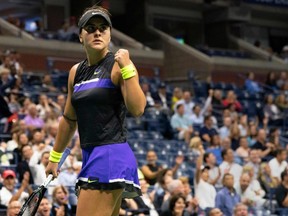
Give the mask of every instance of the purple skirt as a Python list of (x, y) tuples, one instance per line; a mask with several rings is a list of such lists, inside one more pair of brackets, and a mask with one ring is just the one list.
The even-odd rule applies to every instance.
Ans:
[(141, 192), (138, 178), (137, 167), (137, 162), (133, 152), (130, 147), (128, 143), (112, 144), (94, 147), (90, 147), (82, 149), (83, 162), (81, 171), (78, 176), (78, 179), (76, 185), (76, 194), (81, 189), (109, 190), (124, 189), (123, 196), (125, 198), (132, 198), (141, 195)]

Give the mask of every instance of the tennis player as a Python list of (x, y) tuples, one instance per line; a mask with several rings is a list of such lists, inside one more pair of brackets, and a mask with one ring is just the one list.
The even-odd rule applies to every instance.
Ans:
[(114, 55), (108, 48), (111, 40), (111, 33), (112, 25), (109, 12), (100, 6), (93, 6), (85, 10), (79, 21), (79, 38), (86, 53), (87, 59), (75, 65), (71, 68), (69, 76), (67, 101), (63, 117), (60, 121), (59, 129), (55, 144), (50, 154), (49, 163), (46, 169), (46, 174), (52, 173), (57, 178), (57, 166), (64, 150), (70, 141), (78, 125), (83, 158), (83, 165), (77, 181), (76, 188), (78, 193), (77, 216), (105, 216), (118, 215), (122, 197), (131, 198), (141, 194), (137, 173), (136, 159), (126, 140), (125, 118), (127, 110), (134, 116), (142, 116), (146, 103), (145, 97), (140, 87), (137, 71), (129, 56), (129, 51), (120, 48)]

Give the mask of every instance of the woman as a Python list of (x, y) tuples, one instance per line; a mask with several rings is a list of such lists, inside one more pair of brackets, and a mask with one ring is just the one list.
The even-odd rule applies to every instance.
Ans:
[(57, 216), (57, 211), (60, 211), (57, 209), (63, 209), (64, 213), (64, 216), (73, 216), (71, 204), (70, 206), (69, 201), (69, 193), (67, 189), (67, 188), (62, 185), (58, 186), (56, 186), (53, 190), (52, 195), (53, 201), (52, 205), (53, 204), (51, 211), (51, 216)]
[(161, 216), (186, 216), (191, 215), (184, 209), (186, 208), (186, 204), (185, 197), (183, 195), (179, 194), (171, 197), (169, 205), (169, 210), (161, 213)]
[(280, 183), (277, 177), (273, 177), (271, 171), (271, 169), (268, 163), (264, 162), (262, 163), (261, 163), (259, 171), (259, 176), (258, 178), (260, 183), (267, 194), (270, 192), (270, 189), (277, 188)]
[[(48, 199), (47, 197), (43, 197), (41, 201), (37, 211), (36, 216), (51, 216), (51, 208), (52, 208), (51, 204)], [(55, 209), (56, 213), (56, 216), (65, 216), (65, 212), (64, 207), (60, 207), (62, 208), (57, 208)]]
[(114, 56), (108, 49), (111, 38), (111, 24), (109, 12), (102, 7), (94, 6), (85, 10), (79, 21), (79, 39), (83, 46), (86, 53), (87, 59), (73, 66), (70, 71), (68, 81), (68, 92), (65, 110), (59, 125), (59, 129), (54, 147), (50, 154), (50, 161), (46, 169), (46, 174), (52, 173), (57, 178), (57, 167), (64, 150), (70, 141), (78, 125), (83, 158), (83, 163), (76, 186), (78, 195), (77, 216), (118, 215), (122, 196), (131, 198), (141, 194), (137, 172), (137, 166), (135, 157), (126, 140), (126, 129), (124, 125), (126, 113), (126, 108), (134, 116), (142, 116), (146, 103), (145, 97), (140, 86), (137, 72), (129, 56), (129, 51), (122, 49), (118, 50)]

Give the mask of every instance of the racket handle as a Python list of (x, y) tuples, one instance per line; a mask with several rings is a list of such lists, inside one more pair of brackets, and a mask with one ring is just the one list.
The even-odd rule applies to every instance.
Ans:
[(58, 164), (58, 171), (60, 169), (67, 157), (70, 153), (72, 151), (68, 148), (66, 148), (65, 151), (64, 151), (60, 161)]

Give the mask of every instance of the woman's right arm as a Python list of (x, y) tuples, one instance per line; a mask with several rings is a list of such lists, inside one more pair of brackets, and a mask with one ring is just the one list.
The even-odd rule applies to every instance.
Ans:
[[(60, 153), (64, 152), (64, 151), (66, 147), (70, 142), (75, 132), (77, 125), (77, 120), (76, 116), (75, 111), (71, 103), (71, 95), (72, 97), (74, 79), (76, 71), (78, 64), (75, 64), (71, 69), (69, 73), (68, 84), (68, 93), (64, 112), (62, 118), (60, 119), (59, 126), (57, 134), (55, 143), (53, 147), (53, 150)], [(55, 163), (50, 161), (48, 165), (47, 164), (46, 173), (47, 175), (51, 173), (52, 173), (54, 177), (57, 177), (57, 169), (58, 163)]]
[(75, 132), (77, 124), (77, 119), (74, 108), (73, 107), (71, 103), (71, 98), (73, 91), (73, 87), (74, 79), (76, 71), (78, 64), (72, 67), (69, 74), (68, 83), (68, 93), (65, 107), (63, 115), (61, 119), (60, 119), (58, 132), (57, 134), (55, 143), (53, 147), (53, 150), (57, 152), (63, 152), (68, 144), (69, 144)]

